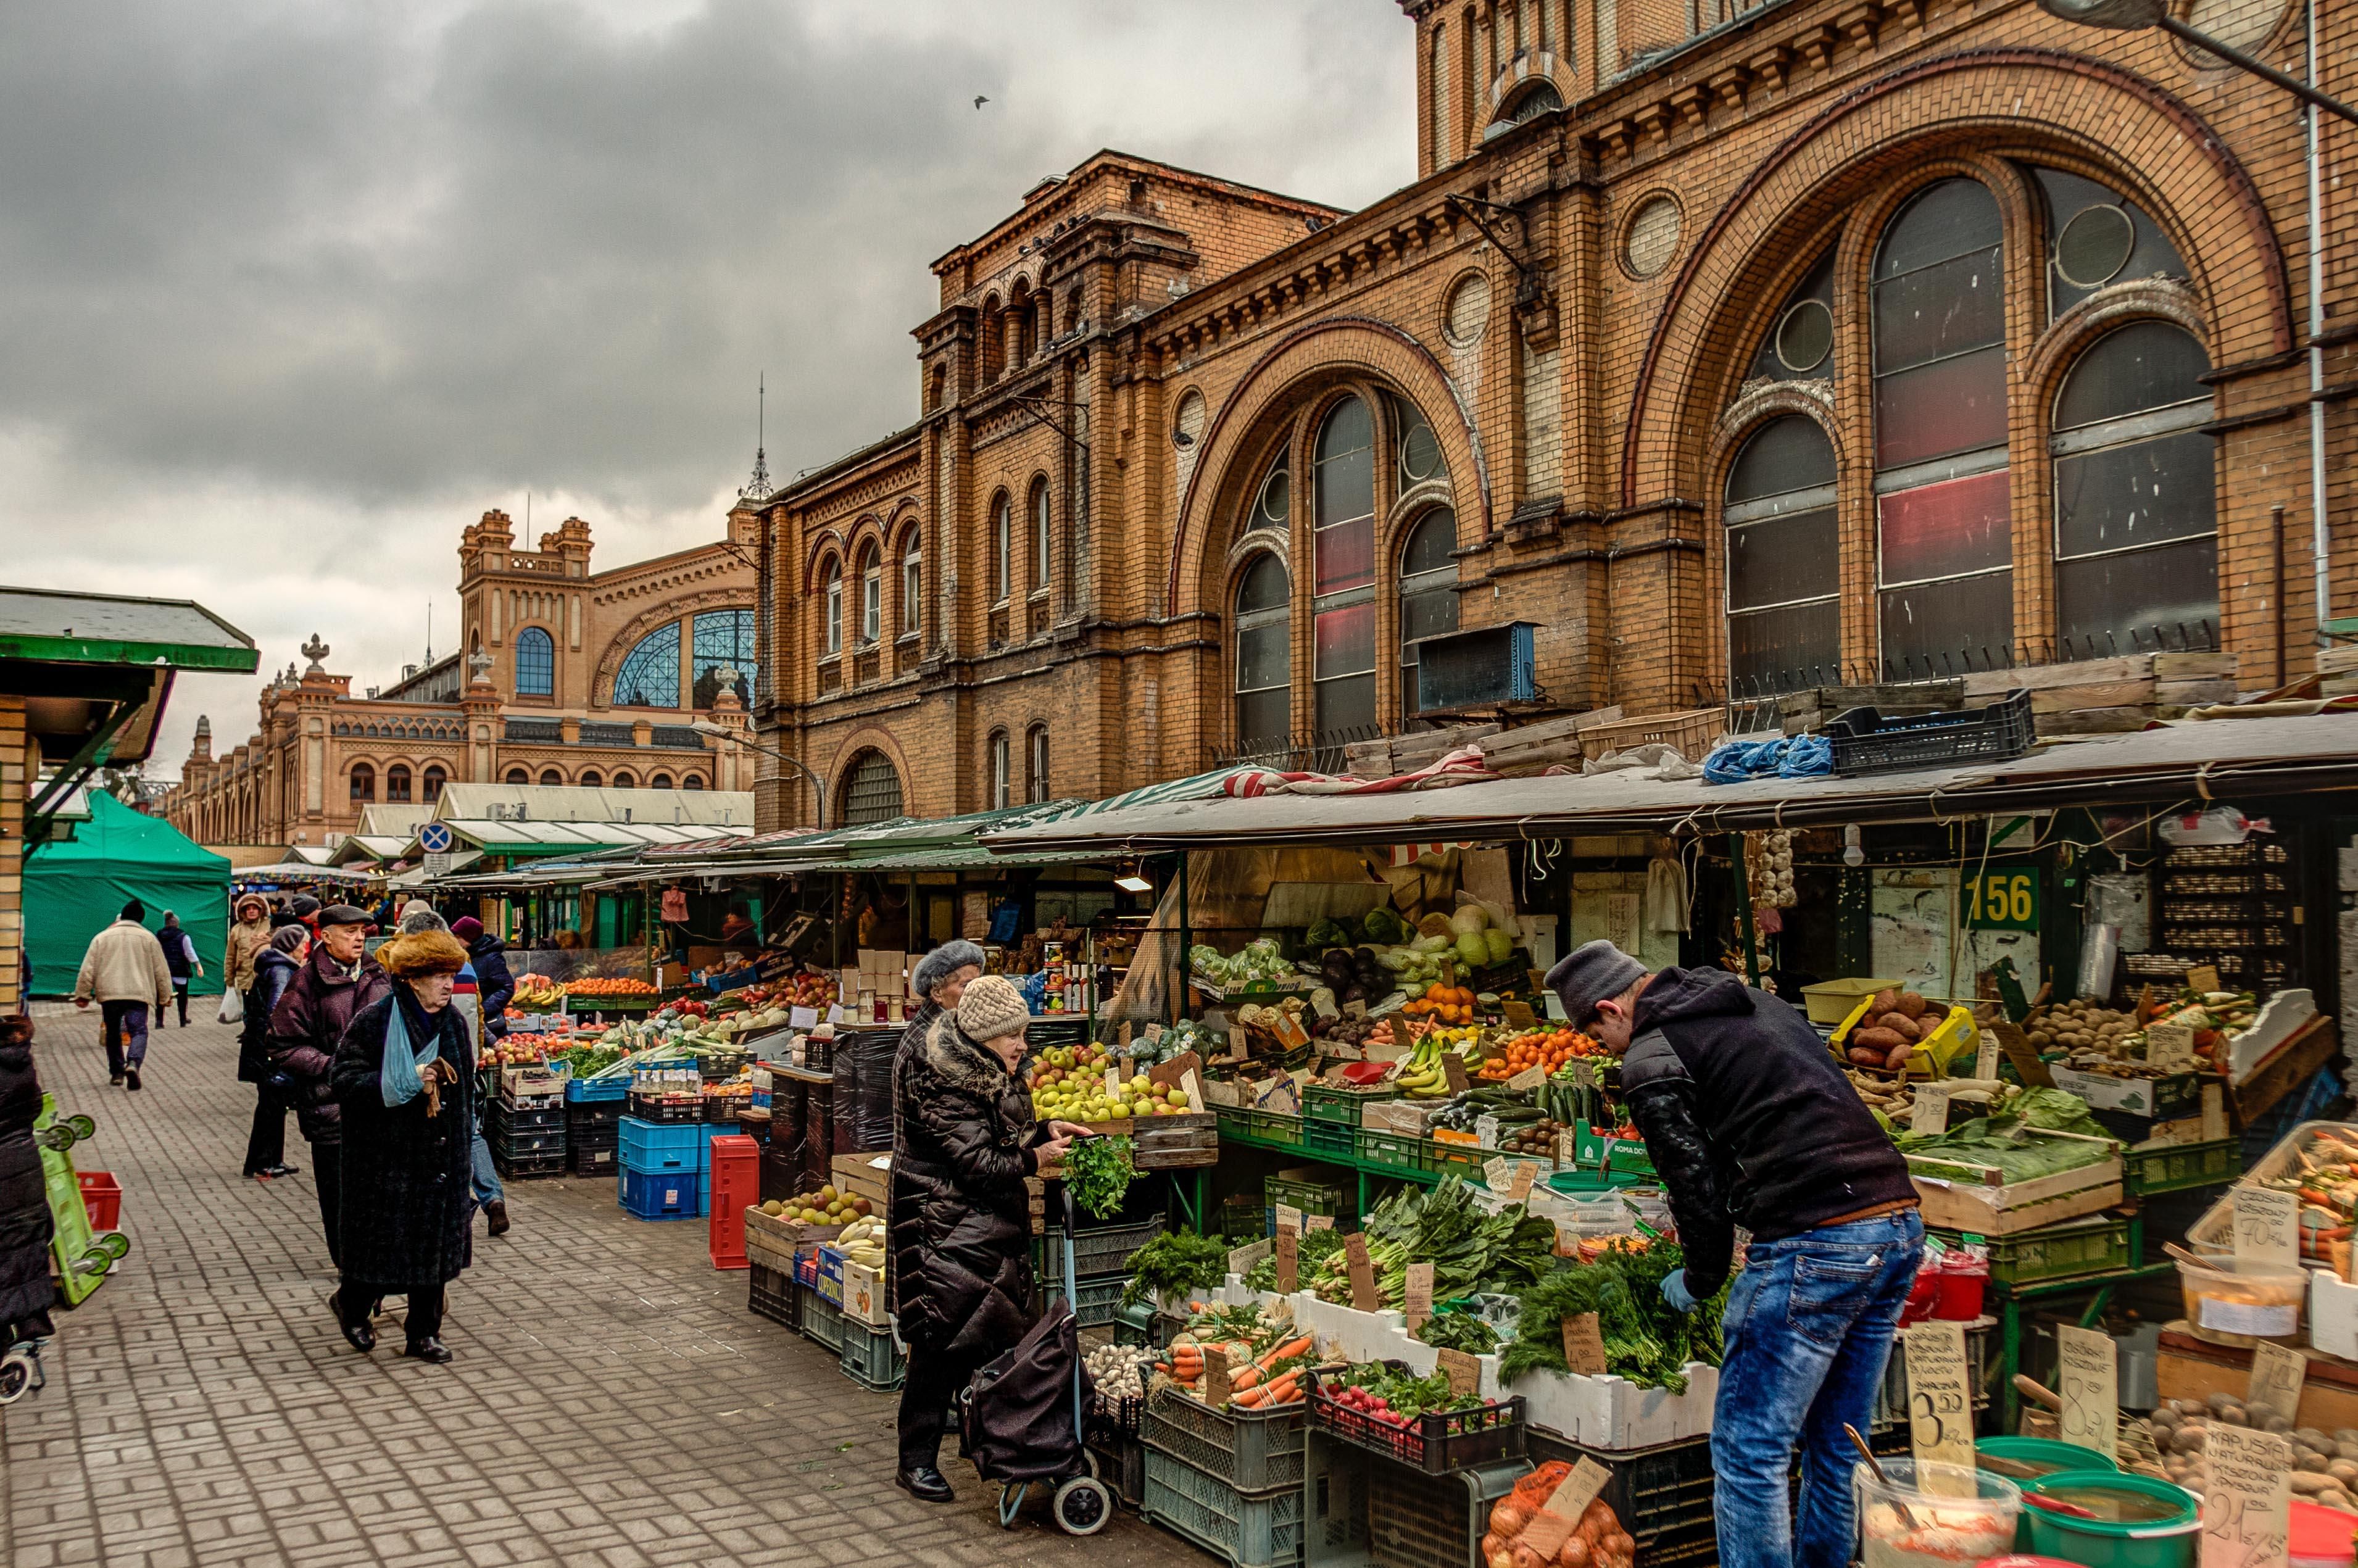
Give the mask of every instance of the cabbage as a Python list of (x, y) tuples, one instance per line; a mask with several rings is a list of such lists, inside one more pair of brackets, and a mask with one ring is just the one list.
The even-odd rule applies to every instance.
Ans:
[(1412, 945), (1412, 951), (1420, 955), (1429, 955), (1447, 952), (1454, 945), (1454, 937), (1447, 935), (1429, 935), (1419, 936)]
[(1450, 927), (1455, 935), (1479, 934), (1488, 924), (1484, 913), (1476, 904), (1461, 905), (1449, 919)]
[(1477, 930), (1460, 933), (1455, 944), (1457, 955), (1469, 968), (1481, 968), (1488, 962), (1488, 946), (1482, 932)]
[(1390, 908), (1379, 906), (1363, 918), (1362, 927), (1366, 939), (1370, 945), (1388, 945), (1401, 943), (1408, 937), (1407, 926)]
[(1514, 950), (1514, 936), (1506, 930), (1494, 926), (1487, 929), (1482, 934), (1487, 946), (1489, 962), (1494, 964), (1507, 962)]

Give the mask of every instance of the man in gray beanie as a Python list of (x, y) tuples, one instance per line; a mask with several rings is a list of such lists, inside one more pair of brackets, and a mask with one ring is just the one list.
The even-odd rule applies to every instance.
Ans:
[[(1639, 1131), (1673, 1209), (1686, 1266), (1662, 1280), (1661, 1294), (1682, 1312), (1711, 1300), (1728, 1279), (1736, 1225), (1750, 1231), (1745, 1267), (1728, 1292), (1724, 1357), (1712, 1438), (1718, 1549), (1725, 1568), (1841, 1568), (1856, 1532), (1844, 1423), (1866, 1430), (1897, 1325), (1920, 1260), (1923, 1230), (1907, 1166), (1806, 1018), (1790, 1005), (1716, 968), (1648, 970), (1639, 960), (1600, 939), (1582, 946), (1546, 976), (1571, 1022), (1620, 1057), (1620, 1101)], [(1787, 1486), (1796, 1445), (1803, 1446), (1805, 1480), (1797, 1519), (1789, 1516)]]

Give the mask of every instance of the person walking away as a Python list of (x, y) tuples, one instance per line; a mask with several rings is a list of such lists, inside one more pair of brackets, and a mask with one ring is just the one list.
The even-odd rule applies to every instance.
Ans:
[(334, 1054), (331, 1084), (342, 1111), (342, 1283), (329, 1299), (346, 1340), (363, 1352), (373, 1349), (371, 1304), (387, 1294), (407, 1295), (406, 1356), (439, 1365), (453, 1359), (440, 1337), (446, 1287), (471, 1260), (471, 1201), (467, 1184), (476, 1092), (474, 1049), (467, 1026), (450, 1002), (455, 978), (467, 960), (464, 946), (444, 930), (423, 930), (396, 935), (380, 946), (376, 959), (391, 980), (390, 990), (356, 1014)]
[(269, 1028), (277, 1004), (304, 966), (309, 949), (309, 933), (298, 922), (273, 933), (250, 965), (254, 978), (244, 995), (237, 1077), (256, 1087), (257, 1098), (244, 1161), (244, 1176), (265, 1182), (296, 1173), (296, 1168), (284, 1161), (284, 1135), (291, 1078), (273, 1064)]
[(947, 1401), (986, 1361), (1020, 1339), (1032, 1325), (1028, 1177), (1062, 1154), (1081, 1128), (1068, 1122), (1033, 1123), (1027, 1093), (1017, 1076), (1030, 1011), (1019, 990), (1004, 977), (980, 976), (965, 983), (956, 1009), (937, 1011), (917, 1053), (896, 1057), (895, 1130), (890, 1215), (900, 1334), (910, 1350), (900, 1406), (897, 1484), (921, 1501), (949, 1502), (955, 1495), (937, 1467)]
[(164, 952), (178, 1008), (178, 1026), (184, 1029), (189, 1025), (188, 1009), (191, 973), (200, 979), (205, 971), (195, 952), (192, 939), (179, 925), (175, 912), (168, 910), (165, 914), (163, 929), (157, 935)]
[(32, 1061), (33, 1022), (27, 1017), (0, 1017), (0, 1347), (23, 1340), (49, 1338), (55, 1334), (49, 1310), (56, 1299), (49, 1265), (53, 1229), (40, 1152), (31, 1130), (41, 1111), (42, 1093)]
[[(234, 918), (227, 936), (223, 957), (225, 997), (235, 994), (240, 1000), (254, 988), (256, 962), (273, 930), (268, 903), (257, 893), (242, 894), (233, 906)], [(241, 1022), (237, 1019), (226, 1019), (222, 1022)]]
[[(1730, 1289), (1723, 1318), (1725, 1350), (1711, 1440), (1719, 1556), (1725, 1568), (1845, 1568), (1856, 1534), (1848, 1425), (1866, 1431), (1900, 1314), (1920, 1261), (1923, 1233), (1918, 1198), (1900, 1154), (1848, 1084), (1823, 1041), (1793, 1007), (1717, 969), (1647, 971), (1639, 960), (1600, 939), (1577, 948), (1547, 974), (1571, 1021), (1621, 1057), (1621, 1097), (1668, 1195), (1686, 1261), (1661, 1281), (1662, 1295), (1680, 1311), (1713, 1298), (1728, 1280), (1736, 1225), (1750, 1231), (1745, 1264)], [(1797, 1444), (1805, 1467), (1797, 1519), (1789, 1512), (1788, 1485)]]
[[(486, 1216), (489, 1236), (498, 1238), (512, 1228), (503, 1185), (485, 1135), (486, 1097), (478, 1095), (471, 1150), (471, 1183), (476, 1206)], [(480, 980), (471, 959), (457, 974), (450, 1001), (465, 1022), (479, 1062), (490, 1035)], [(457, 935), (440, 914), (421, 902), (413, 902), (404, 909), (399, 929), (406, 935), (428, 930)]]
[(298, 1129), (310, 1147), (323, 1230), (331, 1261), (340, 1266), (341, 1108), (333, 1096), (330, 1076), (335, 1051), (353, 1016), (388, 993), (391, 985), (380, 965), (363, 953), (369, 914), (352, 905), (328, 905), (316, 915), (319, 930), (307, 958), (270, 1016), (271, 1065), (288, 1079), (285, 1094), (296, 1111)]
[(505, 943), (485, 930), (475, 916), (463, 916), (449, 925), (450, 933), (468, 946), (471, 965), (476, 979), (481, 1009), (483, 1038), (494, 1041), (503, 1038), (510, 1031), (505, 1013), (515, 991), (515, 982), (505, 957)]
[(145, 926), (146, 909), (134, 898), (124, 906), (119, 919), (92, 938), (80, 969), (73, 999), (77, 1007), (86, 1009), (93, 999), (100, 1003), (111, 1083), (138, 1091), (146, 1048), (151, 1008), (158, 1026), (176, 987), (162, 944)]

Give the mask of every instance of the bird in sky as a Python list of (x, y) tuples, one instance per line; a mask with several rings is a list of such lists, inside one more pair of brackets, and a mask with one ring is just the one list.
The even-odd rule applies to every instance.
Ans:
[(979, 111), (990, 101), (987, 95), (978, 95), (973, 100), (974, 107)]

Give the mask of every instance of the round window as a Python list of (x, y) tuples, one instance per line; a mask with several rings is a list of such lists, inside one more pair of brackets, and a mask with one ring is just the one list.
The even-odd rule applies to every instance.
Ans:
[(1486, 275), (1476, 272), (1463, 276), (1451, 292), (1445, 309), (1444, 336), (1453, 346), (1462, 350), (1472, 346), (1478, 341), (1486, 329), (1490, 301), (1490, 287)]
[(2066, 223), (2055, 241), (2055, 265), (2058, 275), (2070, 286), (2082, 289), (2096, 288), (2117, 276), (2127, 262), (2136, 242), (2134, 223), (2118, 205), (2102, 204), (2084, 208)]
[(1823, 301), (1805, 298), (1790, 308), (1777, 326), (1774, 347), (1778, 360), (1787, 371), (1799, 374), (1816, 369), (1830, 355), (1833, 336), (1833, 324), (1830, 309)]
[(1434, 478), (1444, 471), (1441, 450), (1437, 438), (1428, 425), (1419, 418), (1407, 431), (1402, 438), (1401, 463), (1403, 475), (1410, 482), (1419, 482)]
[(1285, 528), (1289, 522), (1290, 485), (1288, 473), (1281, 467), (1270, 474), (1262, 488), (1255, 507), (1252, 522), (1254, 527)]
[(1639, 278), (1651, 277), (1663, 271), (1676, 254), (1681, 237), (1681, 212), (1676, 201), (1665, 195), (1657, 195), (1641, 202), (1631, 218), (1624, 238), (1624, 259), (1628, 271)]

